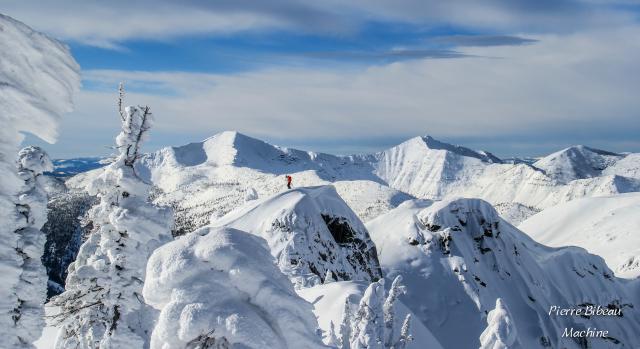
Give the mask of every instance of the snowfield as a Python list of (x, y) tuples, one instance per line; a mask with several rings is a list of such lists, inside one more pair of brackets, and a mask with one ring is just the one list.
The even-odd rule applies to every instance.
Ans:
[(540, 243), (554, 247), (574, 245), (581, 247), (594, 254), (601, 256), (618, 277), (631, 278), (637, 278), (640, 274), (640, 193), (631, 193), (613, 196), (586, 198), (576, 200), (547, 209), (531, 217), (517, 227)]

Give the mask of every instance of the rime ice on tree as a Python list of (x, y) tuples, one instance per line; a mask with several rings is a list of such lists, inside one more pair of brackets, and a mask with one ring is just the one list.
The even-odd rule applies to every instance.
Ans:
[(46, 163), (38, 163), (37, 158), (21, 157), (20, 176), (15, 162), (18, 146), (24, 137), (21, 132), (29, 132), (49, 142), (55, 142), (59, 116), (72, 109), (72, 96), (80, 84), (79, 67), (70, 54), (67, 47), (11, 18), (0, 14), (0, 217), (0, 272), (2, 279), (0, 290), (0, 345), (9, 348), (31, 348), (33, 342), (39, 338), (43, 324), (42, 317), (42, 298), (47, 289), (42, 283), (42, 267), (40, 263), (43, 235), (38, 231), (46, 219), (36, 178)]
[(135, 167), (141, 145), (152, 124), (152, 115), (148, 107), (134, 106), (122, 108), (123, 89), (121, 85), (118, 103), (122, 127), (116, 141), (119, 156), (89, 186), (90, 193), (98, 196), (100, 202), (89, 211), (88, 216), (95, 229), (80, 249), (76, 261), (70, 265), (66, 291), (51, 302), (61, 308), (58, 317), (63, 323), (56, 347), (103, 348), (144, 347), (148, 342), (148, 334), (154, 315), (153, 309), (145, 304), (142, 294), (147, 259), (154, 249), (171, 239), (170, 229), (173, 223), (172, 211), (165, 207), (158, 207), (148, 202), (149, 185), (138, 177)]
[[(341, 337), (345, 339), (341, 340), (341, 349), (368, 349), (372, 348), (389, 349), (402, 349), (412, 338), (410, 331), (410, 314), (406, 317), (399, 331), (395, 328), (395, 305), (400, 295), (405, 293), (406, 289), (402, 284), (402, 276), (396, 276), (386, 297), (384, 289), (384, 279), (370, 284), (360, 301), (357, 313), (349, 321), (350, 311), (346, 302), (343, 323), (351, 323), (350, 328), (345, 325), (341, 326)], [(345, 345), (347, 332), (350, 336), (349, 345)]]
[(480, 349), (504, 349), (513, 348), (517, 341), (517, 332), (508, 309), (500, 297), (498, 298), (494, 309), (490, 311), (487, 317), (487, 328), (482, 333), (480, 337), (481, 344)]

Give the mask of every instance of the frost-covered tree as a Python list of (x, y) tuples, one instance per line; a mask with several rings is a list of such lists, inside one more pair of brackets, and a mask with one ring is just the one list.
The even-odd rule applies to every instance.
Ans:
[[(359, 304), (357, 313), (353, 317), (347, 300), (340, 329), (341, 349), (379, 348), (392, 349), (402, 349), (412, 338), (410, 331), (410, 314), (405, 318), (399, 331), (397, 331), (396, 314), (396, 304), (398, 297), (407, 291), (402, 284), (402, 276), (396, 276), (385, 298), (384, 281), (380, 280), (369, 285), (364, 294)], [(345, 346), (346, 338), (349, 338), (348, 346)]]
[(19, 338), (35, 340), (39, 337), (44, 326), (44, 315), (43, 306), (46, 300), (46, 290), (47, 278), (46, 271), (41, 261), (46, 239), (41, 230), (46, 221), (47, 215), (47, 197), (42, 180), (43, 172), (53, 170), (53, 165), (47, 154), (39, 147), (29, 146), (19, 151), (17, 161), (18, 175), (25, 182), (18, 197), (16, 206), (19, 214), (20, 228), (15, 231), (18, 237), (16, 250), (20, 259), (22, 269), (16, 289), (16, 294), (18, 298), (18, 305), (15, 309), (13, 319), (16, 326), (16, 333)]
[(338, 348), (343, 349), (350, 349), (351, 328), (352, 324), (351, 304), (348, 296), (345, 300), (344, 309), (342, 315), (340, 327), (340, 335), (339, 339)]
[(138, 176), (134, 165), (139, 157), (140, 147), (152, 123), (152, 115), (148, 107), (132, 106), (122, 109), (123, 89), (121, 85), (118, 105), (121, 121), (121, 131), (116, 138), (118, 156), (89, 186), (89, 192), (99, 198), (100, 202), (89, 210), (87, 218), (95, 228), (80, 248), (76, 261), (70, 265), (66, 283), (66, 291), (52, 300), (52, 304), (61, 310), (56, 316), (62, 325), (56, 344), (56, 348), (141, 348), (148, 345), (148, 331), (152, 326), (153, 310), (145, 304), (142, 295), (147, 260), (151, 253), (162, 244), (170, 240), (173, 215), (169, 208), (156, 206), (147, 201), (151, 187)]
[(327, 340), (325, 343), (331, 347), (338, 347), (339, 345), (339, 341), (336, 335), (335, 328), (333, 321), (330, 322), (329, 330), (327, 336)]
[(394, 332), (395, 310), (395, 304), (397, 300), (400, 295), (406, 293), (406, 288), (402, 284), (402, 276), (398, 275), (393, 281), (390, 289), (383, 306), (384, 317), (385, 333), (384, 341), (387, 348), (391, 348), (394, 344), (395, 336)]
[(407, 343), (413, 340), (413, 336), (411, 334), (411, 314), (407, 314), (404, 320), (400, 331), (400, 335), (398, 339), (392, 347), (394, 349), (404, 349)]
[(384, 315), (383, 306), (385, 298), (384, 279), (380, 280), (369, 285), (360, 301), (358, 310), (352, 322), (351, 345), (351, 349), (365, 349), (384, 348)]
[[(24, 137), (21, 132), (27, 131), (49, 142), (55, 142), (58, 120), (62, 114), (72, 109), (72, 96), (80, 85), (79, 68), (66, 46), (9, 17), (0, 14), (0, 274), (2, 278), (0, 289), (0, 346), (8, 348), (30, 348), (40, 335), (42, 324), (40, 317), (42, 305), (33, 303), (40, 297), (40, 283), (36, 280), (39, 276), (38, 263), (39, 235), (31, 230), (39, 227), (37, 205), (27, 207), (18, 197), (25, 189), (25, 182), (19, 176), (15, 161), (19, 145)], [(25, 282), (35, 282), (31, 287), (25, 288)]]
[(510, 313), (506, 305), (501, 298), (498, 298), (494, 309), (489, 312), (487, 318), (487, 326), (480, 336), (481, 349), (504, 349), (513, 348), (517, 340), (517, 331), (511, 319)]

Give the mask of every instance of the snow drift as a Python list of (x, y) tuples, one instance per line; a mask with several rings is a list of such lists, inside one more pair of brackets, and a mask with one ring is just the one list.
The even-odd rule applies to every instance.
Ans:
[(333, 186), (320, 186), (294, 189), (262, 200), (257, 200), (213, 222), (213, 226), (226, 226), (246, 231), (265, 238), (282, 272), (288, 275), (297, 287), (312, 286), (325, 281), (325, 276), (330, 272), (336, 280), (352, 280), (375, 281), (382, 277), (376, 250), (367, 230), (356, 215), (340, 197)]
[(289, 280), (277, 269), (264, 239), (237, 229), (205, 227), (159, 248), (150, 258), (143, 293), (146, 301), (162, 312), (152, 334), (151, 349), (208, 348), (226, 343), (235, 348), (325, 348), (316, 332), (318, 326), (310, 304), (297, 296)]

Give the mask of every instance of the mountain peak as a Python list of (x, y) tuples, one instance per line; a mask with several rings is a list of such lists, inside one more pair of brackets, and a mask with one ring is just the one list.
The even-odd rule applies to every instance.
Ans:
[(563, 183), (567, 183), (572, 180), (590, 178), (599, 176), (604, 169), (614, 164), (625, 156), (619, 154), (582, 145), (574, 145), (549, 155), (535, 162), (533, 165), (542, 170), (549, 176)]
[(462, 156), (475, 158), (487, 163), (503, 163), (500, 159), (491, 153), (483, 151), (475, 151), (465, 147), (444, 142), (438, 140), (429, 135), (428, 135), (411, 138), (398, 146), (409, 146), (411, 147), (416, 145), (421, 146), (426, 146), (427, 149), (434, 150), (443, 150)]
[(298, 188), (280, 193), (241, 208), (228, 214), (212, 224), (218, 226), (225, 226), (243, 230), (265, 238), (281, 270), (300, 288), (323, 282), (326, 274), (329, 270), (337, 280), (357, 280), (376, 281), (382, 276), (375, 247), (364, 225), (352, 210), (342, 199), (332, 185), (312, 187)]

